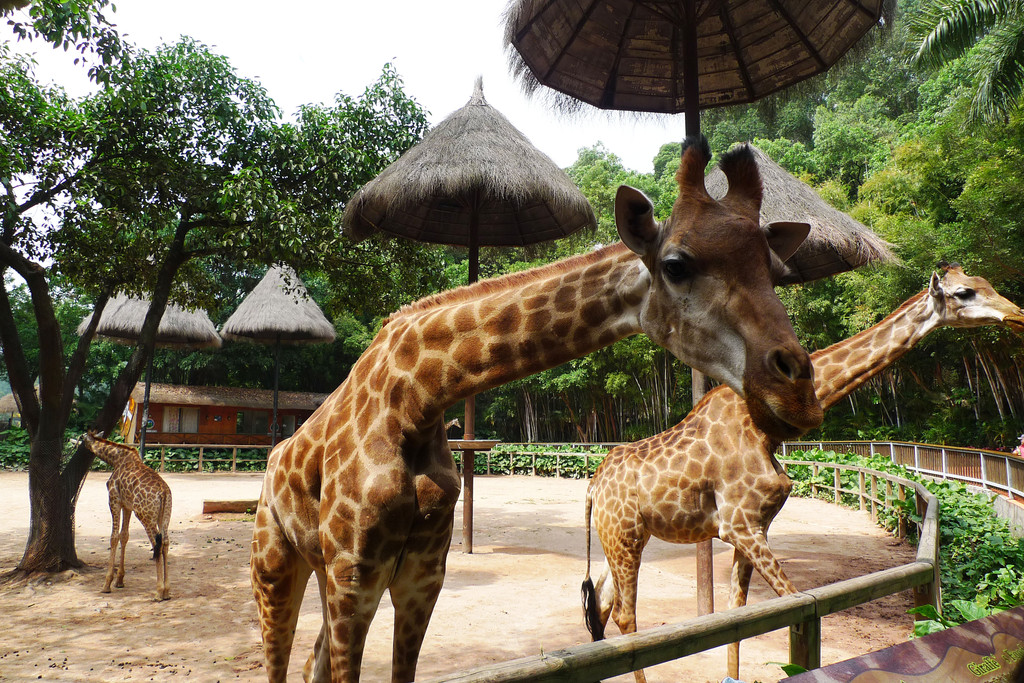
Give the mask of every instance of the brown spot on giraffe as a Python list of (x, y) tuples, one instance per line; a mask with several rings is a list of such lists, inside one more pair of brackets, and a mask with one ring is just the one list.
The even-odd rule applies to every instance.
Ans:
[(163, 600), (169, 599), (169, 580), (167, 575), (168, 535), (172, 501), (170, 488), (156, 472), (143, 463), (137, 449), (101, 438), (88, 431), (82, 438), (83, 444), (99, 459), (114, 468), (107, 481), (108, 497), (112, 518), (109, 563), (102, 592), (109, 593), (115, 573), (115, 561), (120, 544), (120, 557), (116, 573), (116, 587), (124, 588), (125, 555), (131, 517), (133, 512), (143, 526), (154, 549), (153, 559), (156, 560), (157, 582), (156, 599)]
[[(772, 249), (785, 260), (806, 236), (807, 226), (765, 232), (759, 227), (760, 181), (750, 149), (727, 154), (722, 161), (731, 189), (720, 203), (710, 198), (702, 181), (711, 150), (700, 143), (686, 147), (681, 164), (691, 172), (679, 175), (680, 198), (668, 222), (654, 221), (652, 203), (639, 191), (621, 187), (616, 199), (616, 220), (623, 243), (542, 267), (463, 287), (410, 304), (391, 316), (344, 382), (306, 422), (271, 455), (259, 506), (274, 513), (257, 516), (250, 568), (270, 682), (284, 681), (302, 592), (313, 571), (322, 583), (326, 624), (305, 669), (317, 680), (358, 681), (364, 638), (384, 590), (389, 590), (396, 613), (392, 681), (413, 681), (420, 645), (443, 580), (460, 482), (442, 425), (444, 410), (463, 398), (593, 351), (626, 336), (643, 332), (683, 361), (732, 386), (759, 406), (758, 419), (778, 430), (815, 427), (822, 419), (810, 379), (810, 364), (772, 287)], [(305, 474), (310, 457), (320, 460), (320, 496), (311, 493), (310, 483), (277, 476), (283, 466)], [(356, 419), (336, 420), (339, 410), (365, 390), (371, 398)], [(413, 350), (399, 363), (394, 356), (405, 338), (419, 340), (413, 368), (402, 370)], [(374, 491), (372, 502), (360, 493), (364, 483), (381, 479), (392, 482), (392, 491)], [(435, 371), (420, 373), (426, 361), (442, 361), (441, 382), (434, 386)], [(399, 375), (407, 382), (403, 391), (392, 390)], [(373, 550), (366, 545), (372, 529)]]
[[(636, 631), (637, 581), (642, 551), (651, 536), (675, 543), (695, 543), (717, 537), (735, 546), (729, 608), (745, 605), (753, 568), (757, 570), (779, 596), (796, 591), (767, 544), (767, 530), (787, 498), (793, 485), (773, 454), (782, 440), (755, 427), (745, 402), (727, 386), (711, 390), (681, 423), (653, 437), (613, 449), (595, 472), (588, 490), (585, 513), (588, 563), (584, 607), (588, 628), (595, 640), (602, 638), (609, 617), (626, 633)], [(817, 396), (825, 409), (843, 399), (918, 343), (927, 334), (941, 326), (974, 327), (995, 324), (1021, 331), (1024, 311), (997, 293), (985, 279), (967, 276), (958, 268), (948, 268), (941, 279), (933, 273), (928, 289), (916, 295), (875, 326), (812, 355)], [(596, 582), (591, 582), (589, 566), (591, 514), (607, 561)], [(739, 679), (739, 644), (734, 642), (729, 648), (728, 676)], [(634, 672), (638, 683), (646, 681), (642, 669)]]

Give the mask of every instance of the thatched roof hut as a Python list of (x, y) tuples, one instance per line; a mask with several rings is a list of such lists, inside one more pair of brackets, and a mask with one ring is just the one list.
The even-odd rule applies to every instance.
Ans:
[(422, 140), (357, 192), (347, 205), (341, 222), (344, 232), (355, 239), (362, 239), (379, 230), (421, 241), (452, 245), (469, 246), (475, 206), (480, 246), (520, 246), (562, 237), (584, 228), (597, 226), (595, 216), (585, 197), (562, 170), (484, 99), (481, 79), (477, 80), (472, 99), (428, 132)]
[[(238, 408), (265, 409), (272, 401), (272, 390), (214, 386), (190, 386), (159, 383), (153, 383), (150, 387), (150, 403), (192, 406), (212, 406)], [(302, 410), (315, 411), (330, 394), (307, 392), (280, 391), (278, 395), (280, 407), (287, 410)], [(139, 404), (143, 401), (145, 388), (143, 383), (137, 383), (130, 396)]]
[(328, 343), (334, 341), (337, 332), (317, 305), (309, 296), (305, 285), (292, 268), (282, 265), (276, 265), (271, 267), (263, 278), (245, 298), (221, 328), (223, 339), (271, 344), (278, 342), (292, 344), (315, 343)]
[[(221, 346), (221, 339), (205, 310), (188, 311), (175, 304), (168, 304), (158, 327), (155, 343), (158, 347), (208, 348)], [(96, 330), (96, 335), (129, 345), (136, 344), (151, 303), (147, 300), (118, 293), (108, 301)], [(79, 335), (85, 334), (92, 316), (90, 314), (83, 319), (77, 329)]]
[[(752, 145), (763, 181), (764, 193), (761, 210), (761, 220), (763, 224), (775, 221), (799, 221), (811, 224), (811, 231), (806, 241), (786, 263), (788, 271), (779, 284), (788, 284), (812, 281), (874, 262), (888, 262), (896, 260), (887, 243), (867, 227), (824, 201), (813, 188), (788, 172), (757, 147)], [(728, 184), (724, 174), (717, 166), (706, 178), (706, 186), (712, 197), (721, 198), (726, 194)]]

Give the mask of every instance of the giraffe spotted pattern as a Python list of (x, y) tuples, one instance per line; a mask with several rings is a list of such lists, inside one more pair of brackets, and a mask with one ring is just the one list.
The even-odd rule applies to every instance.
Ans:
[[(651, 536), (675, 543), (696, 543), (717, 537), (734, 546), (729, 608), (745, 605), (752, 572), (755, 568), (779, 596), (796, 591), (769, 547), (765, 534), (793, 488), (790, 480), (773, 454), (782, 440), (756, 427), (741, 397), (724, 385), (709, 392), (681, 423), (653, 437), (611, 450), (594, 475), (588, 490), (585, 515), (588, 570), (584, 586), (584, 612), (593, 639), (603, 638), (606, 623), (611, 617), (623, 633), (636, 632), (636, 600), (641, 555)], [(930, 332), (942, 326), (967, 327), (1002, 325), (1020, 332), (1024, 329), (1024, 311), (997, 293), (985, 279), (966, 276), (958, 266), (947, 267), (942, 278), (933, 273), (928, 289), (916, 295), (877, 325), (812, 355), (817, 396), (825, 410), (834, 405), (898, 359)], [(597, 580), (591, 583), (589, 572), (591, 515), (607, 560)], [(728, 676), (739, 679), (739, 644), (729, 647)], [(646, 681), (643, 670), (634, 672), (638, 683)]]
[(615, 213), (622, 243), (536, 269), (464, 287), (413, 303), (391, 316), (341, 385), (298, 430), (271, 451), (252, 538), (251, 573), (269, 681), (285, 681), (302, 596), (310, 576), (316, 574), (325, 617), (316, 644), (304, 666), (306, 680), (358, 681), (366, 632), (386, 589), (395, 608), (392, 681), (413, 681), (418, 654), (443, 581), (460, 481), (442, 423), (445, 408), (470, 395), (545, 370), (642, 331), (681, 359), (741, 391), (766, 426), (807, 427), (820, 423), (821, 413), (811, 384), (809, 362), (772, 287), (772, 250), (785, 259), (806, 237), (806, 225), (791, 224), (766, 234), (757, 223), (762, 190), (756, 164), (748, 148), (725, 156), (721, 165), (732, 185), (725, 199), (714, 201), (703, 186), (703, 173), (711, 153), (705, 145), (688, 145), (677, 175), (681, 195), (669, 221), (655, 222), (651, 202), (637, 190), (620, 187)]
[(157, 600), (166, 600), (169, 596), (169, 583), (167, 575), (168, 533), (171, 511), (171, 492), (169, 486), (157, 473), (142, 462), (137, 449), (103, 439), (90, 432), (83, 437), (83, 442), (98, 458), (114, 468), (106, 483), (112, 519), (109, 565), (102, 592), (109, 593), (114, 579), (117, 550), (120, 545), (120, 557), (116, 573), (116, 587), (124, 588), (125, 554), (131, 517), (133, 512), (142, 524), (154, 549), (157, 573)]

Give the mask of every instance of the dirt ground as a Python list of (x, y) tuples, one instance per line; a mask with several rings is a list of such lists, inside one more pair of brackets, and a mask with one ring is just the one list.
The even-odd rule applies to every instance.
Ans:
[[(203, 500), (257, 499), (262, 475), (165, 475), (174, 497), (169, 562), (171, 600), (154, 602), (155, 570), (142, 526), (134, 519), (126, 562), (126, 588), (101, 595), (111, 525), (103, 474), (92, 473), (85, 482), (77, 512), (78, 553), (89, 569), (36, 582), (0, 588), (0, 681), (108, 682), (117, 681), (266, 681), (247, 570), (252, 517), (202, 514)], [(434, 613), (420, 659), (419, 678), (427, 679), (464, 669), (566, 647), (590, 640), (582, 621), (578, 589), (585, 572), (583, 503), (587, 482), (525, 477), (476, 477), (475, 484), (474, 554), (463, 553), (460, 504), (445, 586)], [(873, 526), (867, 515), (816, 501), (791, 498), (773, 525), (770, 541), (786, 572), (799, 588), (811, 588), (913, 560), (914, 550)], [(637, 619), (642, 628), (681, 621), (696, 615), (694, 546), (672, 545), (653, 540), (644, 554)], [(904, 592), (824, 619), (822, 662), (828, 664), (906, 640), (911, 627), (911, 596)], [(0, 526), (0, 575), (14, 568), (24, 551), (29, 517), (26, 473), (0, 473), (0, 499), (6, 503)], [(782, 630), (744, 642), (741, 655), (743, 680), (776, 681), (785, 676), (775, 663), (788, 659), (788, 631)], [(725, 676), (725, 647), (647, 670), (649, 682), (721, 681)], [(392, 610), (386, 594), (370, 631), (363, 667), (363, 681), (389, 680)], [(299, 623), (290, 678), (296, 680), (321, 624), (315, 580), (310, 582)], [(720, 610), (726, 606), (732, 547), (715, 541), (715, 601)], [(762, 601), (775, 595), (755, 572), (750, 602)], [(595, 538), (596, 570), (600, 567), (600, 547)]]

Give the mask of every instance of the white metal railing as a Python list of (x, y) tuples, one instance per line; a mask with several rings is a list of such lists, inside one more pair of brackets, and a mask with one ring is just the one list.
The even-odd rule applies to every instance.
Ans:
[(920, 475), (943, 480), (950, 479), (978, 486), (1018, 501), (1024, 501), (1024, 459), (1011, 454), (995, 451), (905, 442), (851, 441), (792, 441), (781, 444), (779, 457), (786, 458), (793, 450), (805, 450), (809, 448), (868, 456), (882, 456)]

